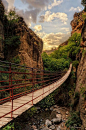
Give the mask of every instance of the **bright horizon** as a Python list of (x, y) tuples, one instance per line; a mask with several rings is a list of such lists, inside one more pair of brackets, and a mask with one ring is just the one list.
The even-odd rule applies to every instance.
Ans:
[(5, 7), (5, 9), (9, 11), (11, 9), (15, 8), (17, 14), (18, 14), (23, 17), (25, 21), (28, 26), (29, 27), (41, 38), (42, 38), (44, 44), (42, 45), (44, 46), (43, 50), (49, 50), (56, 47), (56, 48), (62, 43), (68, 39), (71, 35), (71, 27), (70, 23), (73, 18), (74, 13), (82, 11), (84, 7), (81, 4), (81, 0), (46, 0), (2, 0), (3, 3)]

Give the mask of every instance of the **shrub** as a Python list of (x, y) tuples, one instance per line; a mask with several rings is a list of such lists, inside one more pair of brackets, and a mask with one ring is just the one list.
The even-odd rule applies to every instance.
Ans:
[(79, 62), (80, 61), (76, 60), (75, 61), (74, 60), (72, 64), (76, 69), (79, 64)]
[(30, 116), (28, 117), (32, 117), (37, 111), (36, 107), (32, 106), (34, 107), (30, 108), (31, 109), (27, 111), (27, 114)]
[(66, 69), (64, 68), (69, 68), (70, 60), (71, 59), (67, 59), (63, 58), (57, 59), (47, 55), (46, 53), (43, 53), (42, 56), (44, 67), (45, 70), (55, 71), (59, 71), (60, 69), (60, 71)]
[(66, 123), (66, 126), (70, 128), (70, 130), (75, 130), (76, 128), (74, 127), (80, 127), (82, 123), (80, 117), (79, 112), (72, 112), (71, 115)]
[(14, 130), (14, 122), (13, 124), (9, 124), (5, 127), (1, 130)]
[(5, 42), (6, 47), (11, 47), (9, 48), (16, 47), (14, 48), (18, 47), (18, 46), (21, 42), (20, 41), (20, 36), (17, 36), (13, 35), (15, 36), (10, 36), (7, 38), (6, 38), (4, 42)]
[(38, 105), (39, 105), (43, 108), (48, 108), (53, 105), (55, 104), (55, 102), (52, 94), (49, 95), (38, 103)]
[(21, 57), (17, 56), (13, 58), (12, 61), (17, 64), (21, 63), (20, 62), (20, 58)]

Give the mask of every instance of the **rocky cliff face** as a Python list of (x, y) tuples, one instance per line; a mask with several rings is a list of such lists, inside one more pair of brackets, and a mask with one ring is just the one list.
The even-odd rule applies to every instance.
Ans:
[[(19, 60), (21, 65), (22, 64), (23, 64), (29, 67), (32, 67), (39, 68), (43, 69), (43, 64), (41, 55), (43, 47), (43, 43), (41, 39), (37, 36), (36, 35), (31, 29), (27, 27), (26, 23), (25, 23), (23, 18), (18, 16), (17, 19), (18, 20), (17, 23), (14, 17), (14, 20), (9, 21), (7, 18), (8, 17), (4, 15), (4, 7), (1, 1), (1, 0), (0, 1), (0, 39), (1, 37), (0, 42), (0, 58), (5, 58), (5, 59), (6, 60), (12, 62), (16, 61), (14, 60)], [(15, 47), (15, 43), (16, 41), (12, 39), (16, 37), (19, 36), (20, 38), (20, 43), (19, 45)], [(5, 40), (3, 45), (3, 43), (4, 37), (5, 35)], [(3, 53), (5, 54), (5, 57), (4, 57)], [(16, 17), (15, 11), (14, 14)], [(4, 48), (4, 52), (3, 52), (3, 48)], [(2, 23), (3, 21), (3, 25)]]
[(81, 13), (75, 13), (73, 18), (74, 18), (71, 22), (72, 31), (71, 34), (75, 33), (73, 32), (81, 33), (82, 28), (84, 23), (84, 21), (86, 17), (86, 12), (84, 11), (79, 12)]
[(79, 103), (77, 108), (80, 112), (80, 116), (82, 121), (82, 130), (84, 130), (86, 127), (86, 51), (82, 56), (82, 57), (79, 64), (77, 71), (77, 77), (76, 88), (75, 92), (81, 93), (80, 94)]
[[(79, 99), (78, 105), (76, 105), (76, 111), (77, 109), (80, 113), (80, 117), (82, 121), (82, 125), (81, 129), (83, 130), (86, 129), (86, 51), (84, 46), (83, 48), (83, 54), (82, 51), (82, 47), (81, 49), (81, 53), (80, 51), (81, 58), (79, 62), (79, 64), (77, 70), (77, 76), (76, 85), (75, 94), (78, 93), (80, 94)], [(82, 11), (83, 12), (77, 13), (74, 14), (74, 18), (71, 23), (72, 29), (72, 34), (75, 32), (80, 33), (82, 32), (82, 28), (84, 24), (84, 20), (86, 19), (86, 12)]]
[(43, 47), (43, 43), (41, 39), (38, 37), (36, 35), (31, 29), (27, 27), (26, 23), (24, 22), (23, 18), (19, 18), (18, 24), (17, 22), (15, 26), (15, 31), (16, 35), (20, 36), (20, 41), (21, 43), (18, 48), (10, 50), (9, 49), (8, 55), (6, 59), (10, 60), (9, 59), (9, 58), (12, 59), (13, 57), (17, 58), (15, 57), (19, 57), (22, 65), (23, 64), (24, 64), (29, 67), (35, 67), (35, 68), (37, 67), (42, 69), (43, 67), (42, 59), (41, 55)]

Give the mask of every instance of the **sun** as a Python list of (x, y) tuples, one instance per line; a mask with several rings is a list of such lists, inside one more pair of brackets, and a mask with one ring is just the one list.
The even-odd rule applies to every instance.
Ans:
[(32, 19), (31, 15), (29, 18)]

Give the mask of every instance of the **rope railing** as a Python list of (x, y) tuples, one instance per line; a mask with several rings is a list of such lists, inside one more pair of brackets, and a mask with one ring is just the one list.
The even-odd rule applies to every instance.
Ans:
[[(0, 61), (0, 105), (2, 105), (2, 104), (10, 101), (12, 103), (12, 107), (11, 112), (7, 113), (7, 114), (11, 113), (11, 117), (12, 119), (13, 110), (14, 112), (13, 107), (13, 103), (14, 99), (16, 99), (20, 97), (28, 94), (38, 90), (47, 86), (55, 82), (61, 78), (66, 72), (54, 72), (46, 71), (39, 69), (29, 67), (21, 65), (15, 64), (10, 62)], [(6, 115), (6, 114), (2, 116), (1, 115), (0, 119)], [(33, 101), (33, 96), (32, 99)]]

